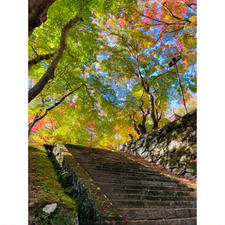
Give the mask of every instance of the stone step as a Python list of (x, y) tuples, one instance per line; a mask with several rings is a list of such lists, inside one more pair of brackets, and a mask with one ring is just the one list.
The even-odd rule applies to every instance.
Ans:
[(102, 175), (104, 176), (98, 175), (100, 176), (95, 176), (95, 181), (100, 182), (114, 183), (127, 184), (145, 184), (147, 185), (152, 182), (161, 182), (166, 183), (170, 185), (171, 184), (175, 185), (179, 184), (179, 183), (172, 181), (174, 180), (169, 180), (165, 178), (161, 177), (157, 178), (151, 177), (140, 179), (142, 178), (136, 177), (126, 177), (110, 176)]
[(126, 220), (126, 222), (114, 222), (106, 221), (105, 220), (104, 225), (197, 225), (197, 218), (195, 217), (191, 217), (193, 218), (187, 218), (169, 219), (151, 220)]
[(106, 187), (102, 186), (99, 185), (99, 186), (106, 194), (108, 193), (112, 193), (112, 192), (120, 194), (146, 194), (156, 192), (154, 191), (161, 192), (168, 193), (168, 194), (172, 192), (174, 193), (178, 193), (180, 195), (184, 195), (188, 193), (192, 194), (194, 192), (184, 190), (183, 192), (180, 188), (174, 187), (169, 188), (169, 189), (165, 187), (157, 188), (159, 187), (150, 187), (147, 189), (142, 190), (138, 189), (124, 189), (113, 187), (115, 188), (110, 187)]
[(166, 201), (195, 201), (196, 199), (196, 197), (188, 196), (177, 196), (159, 195), (153, 195), (129, 194), (117, 194), (112, 193), (111, 195), (110, 192), (107, 196), (111, 199), (118, 200), (133, 200), (131, 199), (135, 200), (139, 200), (144, 201), (142, 200)]
[(133, 196), (131, 197), (138, 196), (157, 196), (174, 197), (190, 197), (194, 199), (196, 199), (196, 193), (194, 193), (187, 191), (176, 191), (158, 190), (150, 190), (148, 191), (143, 191), (136, 193), (137, 192), (131, 193), (126, 193), (125, 191), (120, 193), (114, 192), (108, 193), (108, 196), (113, 197), (118, 197), (116, 196), (123, 198), (125, 196)]
[[(166, 182), (181, 183), (178, 181), (165, 176), (159, 174), (145, 175), (139, 174), (135, 174), (131, 175), (126, 173), (114, 174), (109, 173), (100, 171), (96, 170), (98, 169), (92, 168), (88, 168), (89, 171), (97, 175), (97, 177), (102, 177), (100, 178), (108, 180), (113, 179), (118, 179), (116, 178), (123, 179), (139, 181), (143, 180), (150, 181), (164, 181)], [(108, 175), (111, 174), (111, 176)]]
[[(158, 175), (152, 174), (145, 174), (141, 173), (129, 172), (108, 171), (101, 169), (103, 170), (97, 170), (93, 168), (88, 168), (84, 167), (90, 175), (92, 175), (98, 177), (104, 177), (117, 178), (117, 177), (125, 179), (134, 180), (148, 180), (163, 181), (168, 182), (175, 183), (181, 186), (188, 187), (179, 181), (174, 179), (172, 179), (167, 177), (159, 174)], [(192, 191), (194, 191), (194, 189), (190, 188)]]
[(196, 217), (197, 213), (197, 212), (196, 208), (185, 208), (165, 209), (161, 209), (159, 210), (158, 208), (154, 209), (138, 208), (118, 208), (118, 209), (122, 215), (126, 216), (127, 219), (134, 220), (140, 220), (138, 219), (147, 220), (167, 219), (183, 218), (187, 218)]
[(137, 183), (135, 184), (128, 184), (116, 183), (100, 182), (96, 181), (96, 184), (100, 186), (100, 187), (104, 187), (112, 189), (110, 190), (112, 191), (117, 189), (124, 190), (134, 189), (137, 190), (148, 190), (152, 188), (156, 188), (159, 190), (168, 189), (168, 190), (172, 189), (176, 188), (175, 189), (179, 188), (181, 190), (187, 190), (189, 189), (184, 186), (179, 186), (178, 184), (163, 182), (149, 182), (146, 184)]
[(150, 168), (144, 167), (143, 165), (139, 164), (127, 164), (126, 162), (122, 162), (119, 164), (115, 164), (114, 162), (110, 161), (106, 163), (102, 163), (98, 161), (100, 159), (92, 160), (85, 160), (85, 157), (81, 158), (79, 156), (79, 160), (84, 162), (84, 163), (89, 165), (93, 165), (97, 168), (110, 169), (115, 169), (132, 170), (143, 171), (143, 172), (151, 170), (153, 172), (157, 173), (159, 172), (155, 170)]
[[(102, 154), (94, 154), (94, 152), (90, 151), (89, 153), (81, 151), (73, 150), (71, 150), (71, 153), (75, 155), (75, 158), (79, 158), (80, 160), (84, 160), (89, 163), (94, 163), (98, 162), (97, 166), (98, 165), (101, 165), (106, 166), (111, 165), (117, 167), (117, 166), (122, 167), (120, 166), (124, 167), (139, 168), (140, 166), (144, 168), (147, 168), (142, 165), (131, 160), (117, 153), (115, 153), (112, 155), (108, 156), (108, 154), (111, 152), (105, 152)], [(102, 161), (99, 161), (99, 159), (102, 159)], [(90, 156), (91, 154), (91, 157), (87, 157)], [(106, 157), (107, 154), (107, 159)]]
[(123, 207), (128, 208), (149, 208), (158, 206), (162, 207), (185, 208), (196, 208), (196, 202), (194, 201), (157, 201), (145, 200), (141, 201), (137, 200), (112, 200), (112, 204), (116, 207), (123, 208)]
[(124, 163), (119, 166), (115, 166), (113, 162), (113, 164), (103, 165), (96, 160), (97, 161), (92, 162), (85, 160), (85, 157), (82, 161), (79, 157), (78, 161), (80, 161), (84, 167), (85, 166), (92, 167), (96, 169), (103, 170), (125, 172), (134, 172), (139, 173), (137, 172), (148, 173), (155, 174), (155, 175), (159, 174), (159, 172), (150, 168), (146, 168), (146, 167), (140, 165), (136, 167), (128, 167), (123, 165), (126, 163)]
[[(150, 171), (146, 172), (130, 171), (123, 171), (125, 170), (118, 171), (114, 171), (106, 169), (91, 167), (93, 166), (83, 165), (82, 163), (82, 165), (85, 169), (89, 171), (89, 170), (95, 172), (97, 176), (97, 172), (100, 175), (108, 174), (112, 174), (112, 176), (130, 177), (132, 180), (132, 178), (136, 178), (139, 179), (143, 177), (144, 178), (154, 177), (155, 178), (164, 178), (168, 180), (171, 180), (171, 178), (164, 176), (166, 175), (162, 175), (159, 173), (152, 172)], [(179, 183), (179, 181), (175, 180), (174, 181), (174, 182)]]

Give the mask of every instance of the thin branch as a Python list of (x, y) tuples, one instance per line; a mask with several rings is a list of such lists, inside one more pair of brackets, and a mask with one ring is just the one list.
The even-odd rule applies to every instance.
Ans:
[(170, 72), (168, 71), (166, 72), (165, 72), (154, 77), (153, 78), (150, 83), (153, 84), (154, 81), (162, 76), (167, 74), (168, 73)]
[(28, 45), (30, 45), (30, 46), (35, 53), (38, 59), (39, 56), (37, 52), (31, 44), (28, 43)]
[(149, 16), (142, 13), (137, 10), (135, 10), (139, 15), (154, 21), (160, 23), (155, 25), (160, 25), (158, 26), (163, 25), (171, 26), (174, 25), (185, 25), (185, 23), (181, 23), (171, 22), (171, 23), (160, 20)]
[(165, 31), (167, 30), (168, 26), (169, 25), (165, 26), (163, 30), (162, 31), (161, 30), (158, 38), (155, 42), (155, 46), (157, 44), (160, 39), (161, 39), (164, 32)]
[(81, 85), (77, 88), (65, 95), (57, 102), (52, 106), (46, 109), (44, 113), (41, 115), (35, 115), (35, 116), (31, 122), (29, 123), (28, 127), (29, 127), (28, 131), (28, 135), (30, 135), (32, 129), (36, 122), (37, 122), (44, 118), (48, 113), (50, 111), (63, 102), (65, 98), (66, 98), (71, 95), (76, 91), (80, 89), (84, 84)]
[(183, 28), (184, 30), (184, 26), (180, 28), (175, 30), (169, 31), (166, 33), (174, 33), (182, 30)]
[(89, 91), (90, 87), (89, 89), (86, 84), (81, 81), (84, 86), (91, 101), (94, 108), (95, 108), (94, 98), (92, 97)]
[(197, 6), (197, 4), (195, 3), (189, 3), (188, 5), (188, 3), (184, 1), (180, 1), (178, 2), (182, 3), (194, 11), (196, 11), (191, 7), (192, 5)]
[(34, 59), (28, 61), (28, 69), (30, 70), (32, 66), (38, 63), (43, 60), (47, 60), (54, 56), (54, 54), (53, 53), (49, 54), (41, 55)]
[(184, 19), (177, 16), (171, 11), (173, 10), (171, 10), (166, 6), (166, 2), (163, 4), (161, 4), (170, 14), (173, 18), (177, 19), (177, 20), (186, 22), (191, 23), (191, 21), (187, 19), (184, 18)]

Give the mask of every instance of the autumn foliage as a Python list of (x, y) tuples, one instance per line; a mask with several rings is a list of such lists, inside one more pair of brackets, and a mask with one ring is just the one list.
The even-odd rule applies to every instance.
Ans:
[[(44, 142), (53, 143), (57, 141), (78, 144), (118, 149), (120, 144), (143, 133), (164, 125), (168, 122), (166, 111), (171, 108), (179, 114), (184, 115), (182, 99), (180, 95), (178, 82), (175, 68), (167, 65), (176, 56), (182, 57), (177, 66), (188, 107), (188, 111), (198, 107), (193, 99), (196, 94), (196, 60), (197, 4), (195, 0), (153, 0), (149, 1), (141, 0), (129, 0), (107, 1), (93, 0), (82, 3), (69, 0), (61, 1), (56, 0), (49, 8), (46, 21), (40, 26), (35, 28), (29, 38), (29, 61), (33, 63), (29, 70), (29, 85), (30, 91), (46, 75), (46, 71), (55, 72), (50, 74), (41, 91), (29, 102), (29, 124), (36, 117), (42, 117), (33, 126), (29, 138), (30, 142)], [(80, 17), (74, 23), (70, 22), (78, 16)]]

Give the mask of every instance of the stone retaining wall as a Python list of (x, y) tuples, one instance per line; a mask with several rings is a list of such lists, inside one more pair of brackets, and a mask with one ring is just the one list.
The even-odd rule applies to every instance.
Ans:
[(137, 139), (126, 143), (120, 146), (120, 150), (132, 154), (137, 155), (151, 162), (155, 162), (158, 166), (159, 165), (176, 174), (185, 176), (187, 178), (191, 179), (196, 180), (196, 161), (197, 157), (196, 146), (197, 129), (196, 124), (196, 111), (187, 114), (180, 119), (170, 123), (163, 127), (149, 133), (144, 134)]

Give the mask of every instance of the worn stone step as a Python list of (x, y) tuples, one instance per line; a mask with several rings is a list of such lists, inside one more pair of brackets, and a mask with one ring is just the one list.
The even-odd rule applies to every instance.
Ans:
[(197, 218), (195, 217), (191, 218), (187, 218), (169, 219), (151, 220), (127, 220), (123, 222), (114, 222), (106, 221), (105, 220), (104, 225), (197, 225)]
[(126, 183), (130, 184), (135, 183), (147, 184), (145, 185), (152, 183), (151, 187), (152, 186), (155, 186), (152, 184), (159, 185), (159, 187), (164, 186), (174, 186), (181, 187), (183, 191), (184, 190), (194, 191), (195, 190), (189, 187), (176, 180), (168, 179), (164, 177), (158, 176), (158, 177), (138, 175), (129, 176), (128, 174), (124, 175), (125, 174), (116, 174), (110, 173), (112, 174), (100, 173), (93, 170), (88, 170), (88, 172), (91, 176), (96, 178), (96, 180), (100, 182), (100, 181), (108, 183), (112, 183), (116, 182), (121, 183)]
[(89, 161), (85, 160), (85, 157), (82, 161), (80, 158), (77, 160), (81, 162), (83, 166), (93, 167), (97, 169), (109, 171), (117, 171), (122, 172), (120, 171), (127, 172), (138, 172), (156, 174), (156, 175), (160, 173), (159, 172), (155, 170), (148, 168), (145, 167), (141, 165), (135, 167), (125, 166), (125, 163), (124, 163), (119, 166), (120, 165), (116, 166), (115, 167), (114, 163), (106, 165), (105, 164), (103, 165), (96, 160), (97, 161)]
[(137, 200), (146, 200), (163, 201), (195, 201), (196, 199), (196, 197), (188, 196), (177, 196), (159, 195), (150, 195), (132, 194), (117, 194), (112, 193), (111, 195), (110, 192), (107, 196), (112, 199), (117, 200), (121, 199), (122, 200), (128, 200), (132, 199)]
[(140, 221), (135, 220), (131, 221), (133, 220), (127, 222), (127, 225), (195, 225), (197, 224), (196, 219), (196, 217), (192, 217), (194, 218), (185, 218), (173, 219), (169, 219), (153, 220), (138, 220)]
[(194, 199), (196, 199), (196, 193), (194, 193), (187, 191), (176, 191), (158, 190), (148, 190), (146, 191), (139, 191), (137, 194), (136, 192), (132, 193), (127, 193), (126, 191), (118, 193), (119, 192), (112, 192), (108, 193), (108, 196), (112, 198), (117, 197), (117, 196), (123, 198), (125, 196), (157, 196), (174, 197), (190, 197)]
[(110, 176), (112, 177), (106, 176), (96, 176), (95, 179), (96, 182), (111, 183), (112, 185), (114, 184), (133, 185), (144, 185), (155, 184), (153, 183), (158, 182), (172, 186), (176, 186), (179, 184), (170, 180), (158, 179), (151, 178), (141, 179), (131, 179), (124, 177)]
[(163, 208), (159, 210), (158, 208), (154, 209), (138, 208), (118, 208), (118, 209), (122, 215), (126, 216), (127, 219), (134, 220), (140, 220), (138, 219), (147, 220), (166, 219), (183, 218), (187, 218), (196, 217), (197, 213), (197, 212), (196, 208), (181, 208), (167, 209), (163, 209)]
[[(121, 164), (115, 164), (114, 162), (110, 162), (112, 161), (103, 164), (101, 163), (96, 164), (97, 160), (95, 161), (91, 161), (93, 162), (85, 160), (85, 158), (82, 159), (86, 161), (85, 162), (91, 165), (92, 164), (96, 166), (96, 168), (113, 169), (118, 169), (129, 170), (146, 172), (151, 171), (154, 173), (158, 173), (159, 172), (155, 170), (150, 168), (151, 167), (146, 167), (140, 164), (133, 165), (129, 164), (127, 166), (126, 162), (121, 162)], [(80, 160), (82, 161), (81, 157)]]
[[(122, 171), (124, 170), (119, 171), (115, 171), (99, 168), (101, 169), (98, 169), (94, 167), (82, 164), (82, 165), (86, 170), (91, 171), (97, 175), (98, 174), (103, 176), (105, 173), (105, 175), (112, 174), (112, 176), (130, 177), (130, 179), (135, 178), (140, 179), (141, 177), (146, 178), (152, 177), (159, 178), (163, 178), (163, 177), (168, 180), (171, 180), (171, 178), (164, 176), (166, 175), (162, 175), (159, 173), (154, 173), (150, 171), (147, 173), (140, 172), (136, 171)], [(177, 180), (174, 180), (174, 182), (179, 183)]]
[(163, 190), (162, 188), (170, 190), (172, 188), (178, 188), (178, 186), (180, 190), (189, 190), (184, 186), (180, 186), (176, 184), (170, 183), (169, 184), (165, 182), (149, 182), (146, 184), (139, 183), (129, 184), (116, 183), (100, 182), (96, 181), (96, 184), (102, 187), (110, 188), (111, 190), (112, 191), (116, 189), (127, 190), (131, 189), (140, 190), (148, 190), (152, 188), (158, 188), (159, 190)]
[(168, 207), (187, 208), (196, 208), (196, 202), (194, 201), (157, 201), (145, 200), (141, 201), (137, 200), (112, 200), (112, 204), (117, 207), (122, 208), (124, 207), (129, 208), (149, 208), (159, 206)]
[(188, 187), (179, 181), (170, 179), (165, 176), (164, 177), (160, 175), (156, 176), (151, 174), (147, 175), (141, 173), (137, 174), (139, 173), (118, 172), (112, 171), (96, 170), (91, 168), (85, 168), (90, 175), (92, 176), (101, 177), (120, 178), (124, 179), (140, 181), (141, 180), (152, 181), (150, 180), (169, 182), (176, 184), (174, 185), (182, 186), (186, 189), (190, 189), (190, 190), (194, 191), (194, 189)]
[(124, 176), (121, 174), (120, 176), (113, 174), (110, 176), (104, 172), (104, 174), (102, 173), (98, 173), (98, 175), (96, 173), (93, 169), (92, 172), (92, 173), (96, 175), (97, 175), (96, 177), (99, 181), (99, 179), (107, 181), (115, 182), (120, 181), (122, 182), (127, 181), (133, 182), (146, 181), (161, 181), (170, 183), (174, 183), (179, 184), (179, 182), (170, 178), (163, 176), (156, 175), (146, 176), (138, 176), (140, 175), (132, 176)]
[(100, 186), (99, 184), (99, 186), (106, 194), (108, 193), (112, 193), (112, 192), (120, 194), (145, 194), (152, 193), (156, 191), (157, 191), (157, 193), (161, 192), (168, 193), (168, 194), (172, 192), (175, 193), (177, 193), (181, 195), (186, 195), (188, 193), (192, 194), (194, 192), (188, 191), (183, 191), (179, 188), (175, 187), (172, 187), (169, 189), (165, 187), (157, 188), (159, 187), (149, 187), (149, 189), (139, 190), (141, 189), (125, 189), (108, 187)]

